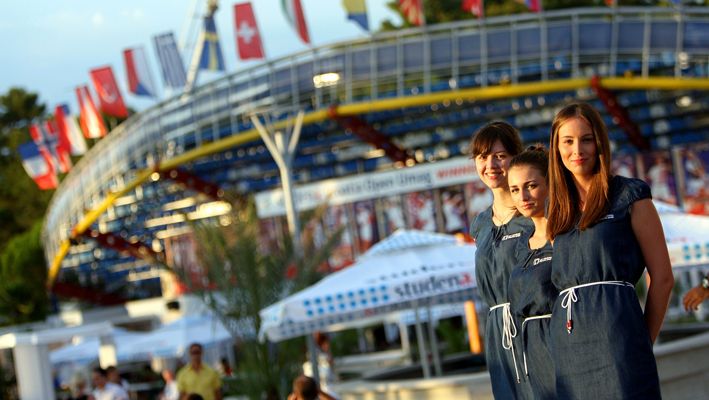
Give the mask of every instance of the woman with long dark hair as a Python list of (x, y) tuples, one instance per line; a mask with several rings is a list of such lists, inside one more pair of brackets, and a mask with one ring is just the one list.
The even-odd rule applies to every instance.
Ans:
[[(561, 293), (554, 304), (551, 322), (551, 352), (556, 371), (557, 398), (590, 399), (660, 399), (659, 381), (652, 345), (660, 330), (674, 281), (660, 219), (651, 199), (650, 189), (644, 181), (610, 175), (610, 146), (606, 127), (597, 111), (587, 104), (577, 103), (566, 106), (558, 112), (553, 122), (550, 144), (549, 177), (550, 184), (547, 234), (554, 247), (552, 265), (552, 282)], [(634, 287), (646, 268), (650, 279), (644, 313), (640, 306)]]
[(547, 240), (545, 208), (548, 195), (548, 157), (546, 149), (541, 145), (535, 145), (511, 159), (508, 174), (508, 184), (512, 199), (519, 213), (533, 222), (535, 228), (519, 242), (520, 253), (525, 255), (523, 262), (511, 272), (508, 293), (511, 311), (518, 327), (517, 346), (517, 359), (521, 361), (521, 368), (524, 372), (522, 385), (529, 385), (535, 399), (556, 399), (555, 380), (555, 372), (549, 349), (549, 326), (553, 304), (559, 294), (551, 281), (552, 244)]
[(496, 121), (483, 126), (475, 133), (470, 144), (470, 152), (475, 162), (477, 172), (482, 182), (493, 192), (493, 203), (489, 208), (478, 215), (471, 226), (471, 236), (476, 239), (477, 247), (475, 261), (477, 285), (480, 295), (490, 308), (485, 328), (485, 353), (495, 398), (502, 399), (528, 398), (530, 396), (519, 392), (527, 386), (517, 385), (521, 377), (517, 365), (513, 339), (516, 335), (517, 330), (510, 312), (510, 305), (507, 294), (508, 280), (513, 267), (519, 263), (516, 252), (517, 243), (525, 232), (532, 229), (532, 225), (528, 219), (521, 217), (515, 208), (508, 189), (507, 174), (510, 159), (522, 151), (521, 139), (517, 130), (506, 122)]

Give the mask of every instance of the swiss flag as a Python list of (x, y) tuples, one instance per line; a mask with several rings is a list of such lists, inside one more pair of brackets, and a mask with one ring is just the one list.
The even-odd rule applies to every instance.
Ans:
[(121, 95), (112, 70), (110, 66), (97, 68), (90, 71), (90, 73), (97, 95), (98, 93), (100, 108), (107, 114), (117, 117), (124, 118), (128, 116), (128, 112)]
[(240, 59), (244, 60), (251, 59), (264, 59), (264, 54), (260, 35), (250, 1), (245, 3), (239, 3), (234, 5), (234, 11), (235, 29), (237, 48)]
[(481, 18), (484, 16), (484, 0), (462, 0), (462, 9), (467, 12), (469, 12), (476, 16), (476, 17)]

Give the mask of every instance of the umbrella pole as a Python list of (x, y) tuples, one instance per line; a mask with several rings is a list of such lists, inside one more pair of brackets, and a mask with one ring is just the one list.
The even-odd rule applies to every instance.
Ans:
[(398, 323), (400, 335), (402, 350), (406, 355), (406, 361), (407, 365), (412, 363), (412, 358), (410, 340), (409, 335), (408, 328), (405, 322), (404, 323), (400, 317)]
[(423, 371), (424, 378), (430, 378), (431, 374), (427, 351), (426, 349), (423, 329), (422, 329), (420, 317), (419, 312), (418, 302), (414, 301), (415, 321), (415, 325), (417, 338), (419, 349), (419, 356)]
[(319, 364), (318, 366), (319, 360), (318, 353), (313, 335), (309, 333), (306, 340), (308, 350), (310, 357), (311, 369), (313, 377), (310, 377), (320, 384), (319, 369)]
[(434, 322), (432, 316), (431, 308), (431, 304), (427, 302), (426, 309), (428, 322), (429, 340), (431, 346), (431, 350), (433, 355), (433, 359), (434, 369), (436, 376), (442, 376), (442, 367), (441, 363), (440, 354), (438, 347), (437, 339), (435, 331)]

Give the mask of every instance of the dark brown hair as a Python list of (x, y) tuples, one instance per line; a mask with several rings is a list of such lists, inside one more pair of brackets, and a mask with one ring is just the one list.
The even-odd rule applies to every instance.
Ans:
[[(584, 230), (600, 219), (608, 211), (608, 198), (610, 174), (610, 146), (607, 129), (599, 113), (590, 105), (583, 103), (573, 103), (565, 107), (557, 113), (552, 124), (550, 143), (549, 176), (549, 198), (547, 236), (552, 241), (558, 234), (572, 230), (580, 214), (579, 229)], [(593, 133), (596, 146), (596, 160), (590, 187), (586, 197), (584, 211), (581, 213), (580, 197), (571, 173), (563, 164), (559, 151), (559, 129), (565, 123), (574, 118), (578, 118), (588, 123)]]
[(479, 155), (489, 155), (496, 141), (500, 141), (507, 152), (512, 156), (516, 155), (522, 152), (522, 143), (518, 130), (508, 123), (504, 121), (493, 121), (481, 127), (474, 133), (469, 146), (468, 153), (473, 158)]
[(299, 400), (317, 400), (319, 391), (318, 389), (318, 385), (315, 380), (311, 378), (304, 375), (296, 377), (293, 383), (293, 392)]
[(512, 158), (509, 165), (508, 170), (514, 167), (525, 166), (529, 166), (538, 169), (544, 178), (544, 179), (548, 181), (548, 152), (546, 148), (543, 144), (539, 143), (530, 146), (521, 153)]

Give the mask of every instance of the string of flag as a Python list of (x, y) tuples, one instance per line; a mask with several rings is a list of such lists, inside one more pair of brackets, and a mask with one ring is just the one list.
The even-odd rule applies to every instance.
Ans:
[[(30, 130), (33, 141), (19, 146), (18, 151), (23, 161), (24, 168), (42, 190), (53, 189), (58, 185), (57, 174), (69, 172), (71, 165), (70, 155), (79, 156), (87, 151), (86, 139), (100, 139), (109, 133), (102, 115), (126, 119), (129, 114), (112, 68), (108, 65), (90, 69), (89, 74), (95, 98), (87, 84), (80, 84), (75, 90), (78, 107), (78, 119), (70, 113), (68, 105), (62, 104), (57, 106), (52, 120), (37, 122), (31, 125)], [(163, 84), (167, 90), (190, 90), (195, 80), (197, 70), (225, 71), (226, 67), (213, 14), (203, 18), (203, 24), (193, 58), (193, 70), (187, 71), (173, 33), (165, 32), (155, 35), (152, 40)], [(234, 35), (238, 57), (242, 60), (262, 60), (266, 58), (261, 35), (251, 2), (242, 2), (233, 5)], [(136, 96), (158, 99), (158, 91), (153, 78), (144, 47), (138, 46), (123, 49), (123, 61), (128, 92)], [(300, 0), (280, 0), (282, 12), (298, 38), (306, 45), (311, 43), (305, 11)], [(348, 20), (353, 22), (366, 32), (370, 32), (366, 0), (342, 0), (341, 4)], [(399, 7), (408, 22), (417, 26), (425, 25), (424, 0), (399, 0)], [(461, 8), (481, 19), (484, 15), (484, 0), (461, 0)], [(533, 12), (541, 12), (541, 0), (515, 0), (524, 4)]]

